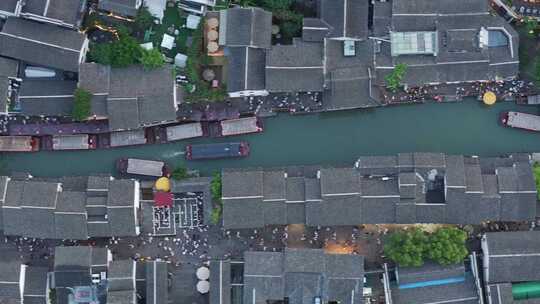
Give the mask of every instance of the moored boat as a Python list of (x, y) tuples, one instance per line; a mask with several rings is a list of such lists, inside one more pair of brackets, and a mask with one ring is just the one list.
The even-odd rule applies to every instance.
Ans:
[(210, 159), (227, 158), (244, 157), (249, 155), (250, 150), (249, 143), (245, 142), (235, 142), (233, 143), (224, 143), (208, 144), (186, 145), (186, 151), (185, 156), (187, 160), (197, 160)]
[(117, 161), (117, 167), (118, 171), (122, 174), (127, 174), (147, 176), (156, 177), (160, 177), (166, 175), (168, 171), (164, 162), (160, 161), (148, 160), (132, 158), (122, 158)]
[(221, 121), (219, 124), (220, 136), (230, 136), (247, 134), (254, 133), (263, 132), (262, 122), (257, 117), (253, 116), (254, 117), (248, 117)]
[(503, 112), (500, 117), (502, 125), (509, 127), (522, 129), (530, 131), (540, 132), (540, 116), (532, 114), (512, 111)]
[(73, 135), (62, 135), (46, 136), (42, 137), (41, 144), (41, 149), (44, 150), (62, 151), (63, 150), (89, 150), (97, 148), (97, 135), (81, 134), (75, 134)]
[(38, 137), (28, 136), (0, 136), (0, 152), (32, 152), (39, 151), (40, 145), (40, 140)]

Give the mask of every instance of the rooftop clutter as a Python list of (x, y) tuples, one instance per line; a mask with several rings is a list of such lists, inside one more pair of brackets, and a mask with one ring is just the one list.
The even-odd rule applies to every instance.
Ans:
[(137, 262), (133, 260), (113, 260), (111, 251), (105, 248), (86, 246), (59, 246), (54, 248), (54, 265), (51, 267), (27, 265), (19, 261), (5, 262), (0, 263), (0, 275), (2, 279), (0, 286), (0, 303), (24, 303), (45, 304), (52, 298), (56, 304), (94, 303), (98, 304), (129, 303), (135, 303), (143, 296), (148, 304), (167, 303), (168, 299), (167, 262), (160, 261)]
[(435, 2), (423, 0), (408, 1), (402, 0), (395, 0), (391, 2), (375, 2), (374, 7), (373, 32), (379, 39), (374, 41), (375, 69), (378, 84), (384, 85), (385, 77), (399, 64), (406, 64), (408, 68), (402, 80), (403, 84), (414, 87), (430, 83), (500, 80), (516, 77), (519, 69), (518, 48), (519, 40), (518, 33), (501, 17), (490, 14), (488, 1), (481, 0), (471, 1), (439, 1)]

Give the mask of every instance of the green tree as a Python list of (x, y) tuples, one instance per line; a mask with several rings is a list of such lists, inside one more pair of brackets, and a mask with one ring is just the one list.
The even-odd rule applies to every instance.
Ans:
[(242, 7), (247, 7), (254, 6), (255, 4), (253, 0), (234, 0), (234, 4), (235, 3), (241, 6)]
[(150, 50), (141, 49), (141, 56), (139, 59), (140, 62), (143, 66), (145, 70), (148, 70), (158, 68), (163, 66), (165, 62), (163, 56), (159, 50), (155, 48), (154, 48)]
[(401, 266), (423, 266), (426, 247), (426, 243), (428, 239), (426, 233), (419, 229), (413, 229), (406, 231), (400, 231), (392, 233), (385, 242), (384, 249), (385, 255)]
[(266, 9), (271, 11), (280, 10), (289, 10), (294, 1), (291, 0), (263, 0), (262, 3), (262, 7)]
[(154, 25), (154, 23), (155, 17), (151, 14), (146, 6), (142, 6), (138, 11), (134, 21), (136, 26), (140, 29), (144, 30), (148, 29)]
[(394, 69), (390, 74), (386, 75), (385, 80), (388, 88), (393, 91), (395, 92), (400, 86), (407, 69), (407, 65), (402, 63), (396, 65)]
[(109, 43), (97, 43), (92, 45), (89, 52), (89, 59), (98, 63), (115, 67), (125, 67), (139, 62), (142, 55), (142, 49), (136, 39), (130, 36), (128, 31), (122, 28), (118, 29), (118, 39)]
[(98, 43), (96, 44), (92, 44), (89, 51), (88, 56), (91, 61), (105, 65), (110, 65), (111, 63), (111, 43)]
[(84, 89), (77, 88), (74, 93), (74, 103), (73, 107), (72, 116), (73, 120), (77, 121), (81, 121), (85, 120), (90, 116), (91, 112), (91, 102), (92, 94)]
[(291, 38), (299, 36), (301, 33), (302, 28), (302, 24), (294, 21), (286, 21), (281, 24), (281, 25), (280, 29), (282, 34), (285, 38)]
[(140, 57), (141, 57), (142, 49), (137, 41), (126, 33), (120, 32), (119, 35), (119, 39), (111, 44), (111, 51), (110, 58), (111, 66), (116, 67), (125, 67), (137, 63)]
[(428, 258), (442, 265), (456, 264), (462, 262), (468, 254), (468, 251), (466, 247), (467, 233), (460, 229), (452, 227), (446, 227), (444, 228), (440, 228), (432, 234), (430, 235), (426, 253)]
[(180, 180), (188, 178), (189, 176), (188, 172), (186, 168), (181, 166), (174, 169), (171, 175), (171, 178), (175, 180)]
[(537, 56), (534, 63), (534, 76), (537, 83), (538, 84), (540, 84), (540, 56)]

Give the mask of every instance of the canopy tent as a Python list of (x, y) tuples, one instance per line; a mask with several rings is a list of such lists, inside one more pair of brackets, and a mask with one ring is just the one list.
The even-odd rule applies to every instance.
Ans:
[(205, 280), (203, 281), (199, 281), (197, 284), (197, 291), (202, 294), (205, 294), (209, 292), (209, 282)]
[(208, 268), (203, 266), (204, 267), (199, 267), (196, 272), (196, 275), (199, 280), (208, 280), (210, 273)]
[(169, 192), (154, 192), (154, 206), (157, 207), (172, 207), (173, 205), (173, 194)]

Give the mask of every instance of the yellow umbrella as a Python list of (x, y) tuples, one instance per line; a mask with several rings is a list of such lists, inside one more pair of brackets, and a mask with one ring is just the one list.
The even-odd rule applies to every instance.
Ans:
[(170, 180), (166, 177), (161, 177), (156, 181), (155, 186), (156, 190), (158, 191), (169, 192), (171, 187), (170, 186)]
[(491, 105), (495, 104), (495, 103), (497, 99), (496, 94), (491, 91), (486, 91), (483, 96), (483, 102), (487, 105)]

